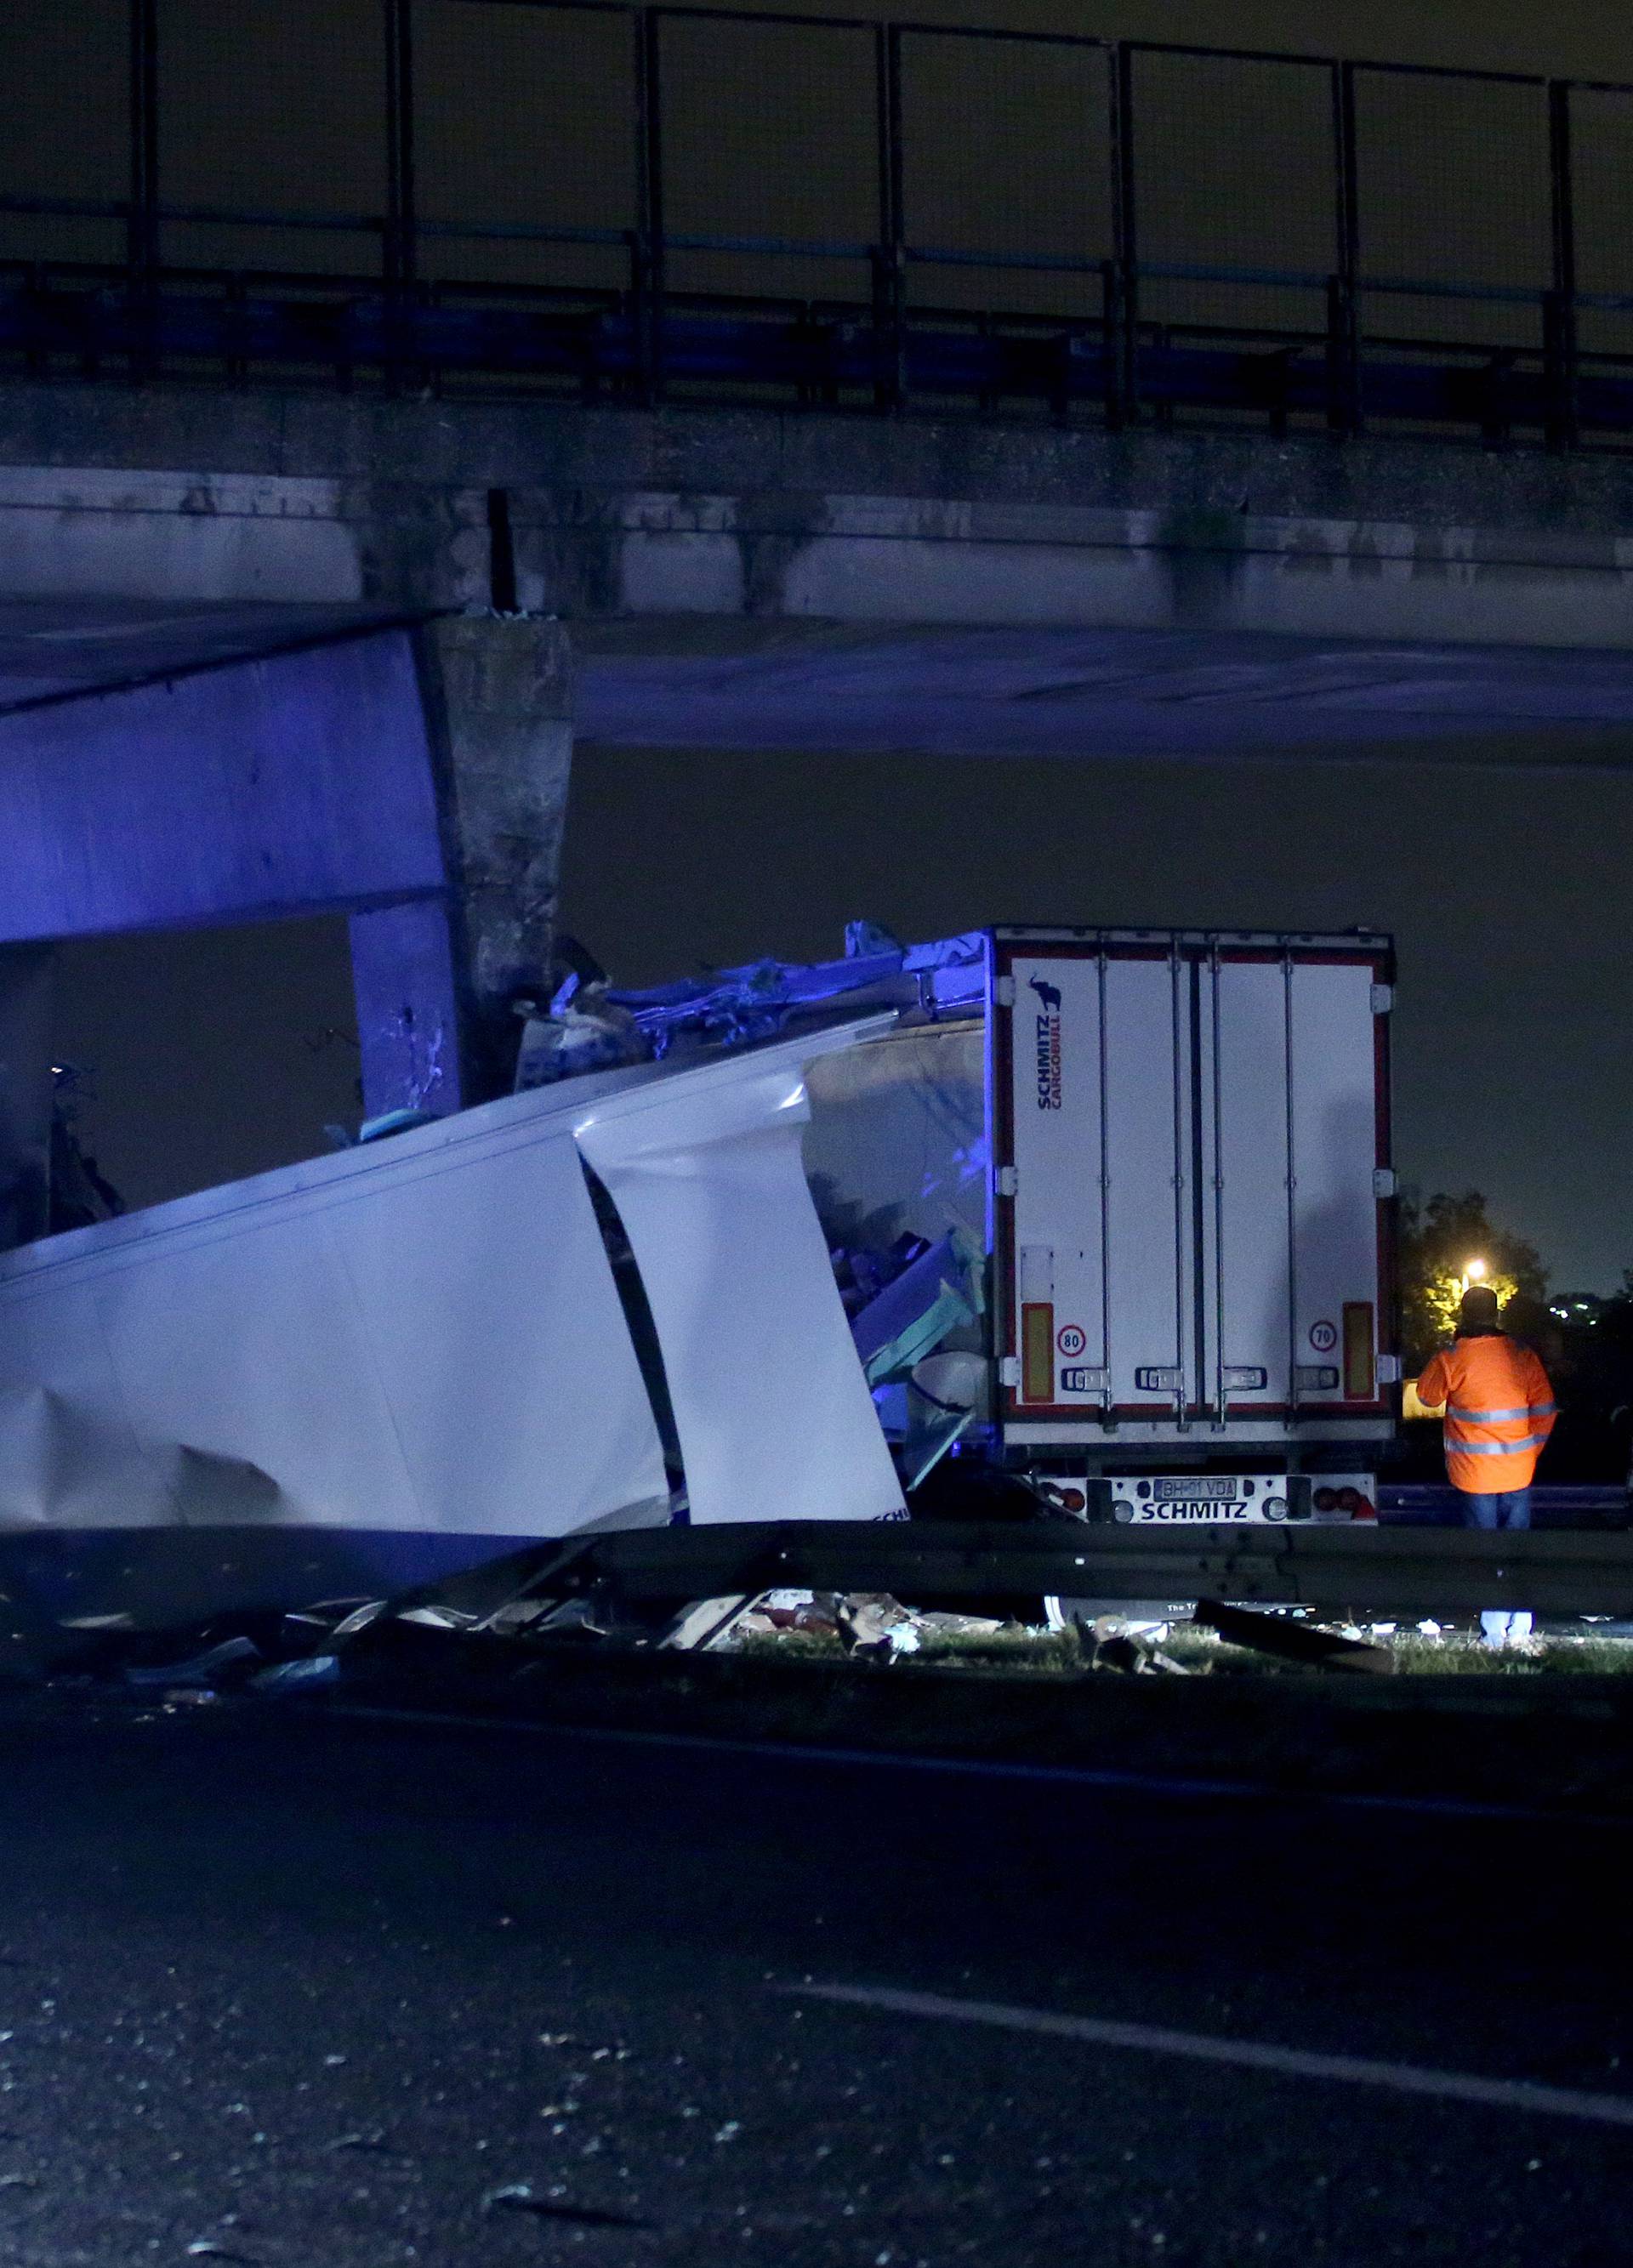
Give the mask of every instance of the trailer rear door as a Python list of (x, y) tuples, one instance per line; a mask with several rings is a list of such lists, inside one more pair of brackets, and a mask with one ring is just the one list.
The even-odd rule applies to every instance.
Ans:
[(1392, 1344), (1385, 1283), (1387, 943), (1000, 932), (994, 937), (989, 1022), (995, 1190), (993, 1229), (1005, 1428), (1093, 1439), (1108, 1418), (1213, 1432), (1331, 1418), (1388, 1419)]

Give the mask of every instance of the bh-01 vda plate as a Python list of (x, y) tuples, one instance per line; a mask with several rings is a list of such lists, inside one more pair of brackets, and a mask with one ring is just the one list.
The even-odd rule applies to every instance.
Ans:
[(1061, 1511), (1090, 1517), (1090, 1494), (1097, 1499), (1097, 1513), (1125, 1525), (1275, 1524), (1291, 1520), (1330, 1523), (1376, 1518), (1376, 1484), (1371, 1475), (1361, 1473), (1313, 1476), (1291, 1483), (1286, 1473), (1110, 1476), (1093, 1484), (1070, 1476), (1037, 1475)]

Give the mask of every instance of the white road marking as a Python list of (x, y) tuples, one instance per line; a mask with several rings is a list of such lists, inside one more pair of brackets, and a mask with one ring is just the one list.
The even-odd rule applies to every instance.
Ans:
[(971, 1757), (967, 1758), (716, 1735), (575, 1725), (488, 1714), (317, 1699), (304, 1703), (291, 1699), (278, 1705), (289, 1712), (385, 1723), (429, 1725), (467, 1732), (493, 1731), (594, 1742), (687, 1749), (793, 1764), (834, 1764), (1059, 1785), (1117, 1793), (1149, 1793), (1177, 1799), (1337, 1808), (1626, 1832), (1633, 1824), (1629, 1815), (1452, 1797), (1412, 1796), (1280, 1786), (1270, 1780), (1240, 1780)]
[(1365, 2085), (1453, 2102), (1633, 2128), (1633, 2097), (1595, 2094), (1530, 2081), (1496, 2080), (1389, 2062), (1326, 2054), (1149, 2026), (897, 1989), (811, 1983), (778, 1988), (793, 1997), (849, 2005), (921, 2018), (957, 2021), (1302, 2077)]

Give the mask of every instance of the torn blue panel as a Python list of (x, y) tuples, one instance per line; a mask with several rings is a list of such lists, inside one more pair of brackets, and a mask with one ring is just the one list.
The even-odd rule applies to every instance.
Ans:
[(678, 1034), (693, 1033), (730, 1046), (764, 1038), (783, 1028), (792, 1017), (827, 1001), (876, 992), (879, 1004), (911, 1007), (974, 999), (980, 990), (985, 962), (985, 941), (978, 932), (914, 947), (901, 947), (874, 924), (853, 923), (847, 926), (846, 943), (870, 948), (848, 952), (845, 959), (816, 964), (782, 963), (770, 959), (645, 990), (611, 988), (606, 998), (630, 1012), (661, 1055)]
[(852, 1320), (853, 1334), (867, 1379), (874, 1387), (910, 1373), (914, 1365), (941, 1344), (951, 1330), (979, 1317), (983, 1305), (978, 1272), (972, 1263), (972, 1241), (961, 1232), (953, 1232), (913, 1262)]

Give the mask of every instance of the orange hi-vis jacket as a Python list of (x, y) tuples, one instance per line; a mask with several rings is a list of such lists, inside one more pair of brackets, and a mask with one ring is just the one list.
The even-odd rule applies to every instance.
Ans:
[(1417, 1383), (1418, 1398), (1427, 1406), (1445, 1404), (1443, 1435), (1449, 1478), (1455, 1488), (1470, 1493), (1504, 1493), (1530, 1486), (1539, 1455), (1555, 1423), (1555, 1403), (1546, 1372), (1535, 1354), (1498, 1331), (1462, 1337), (1430, 1360)]

